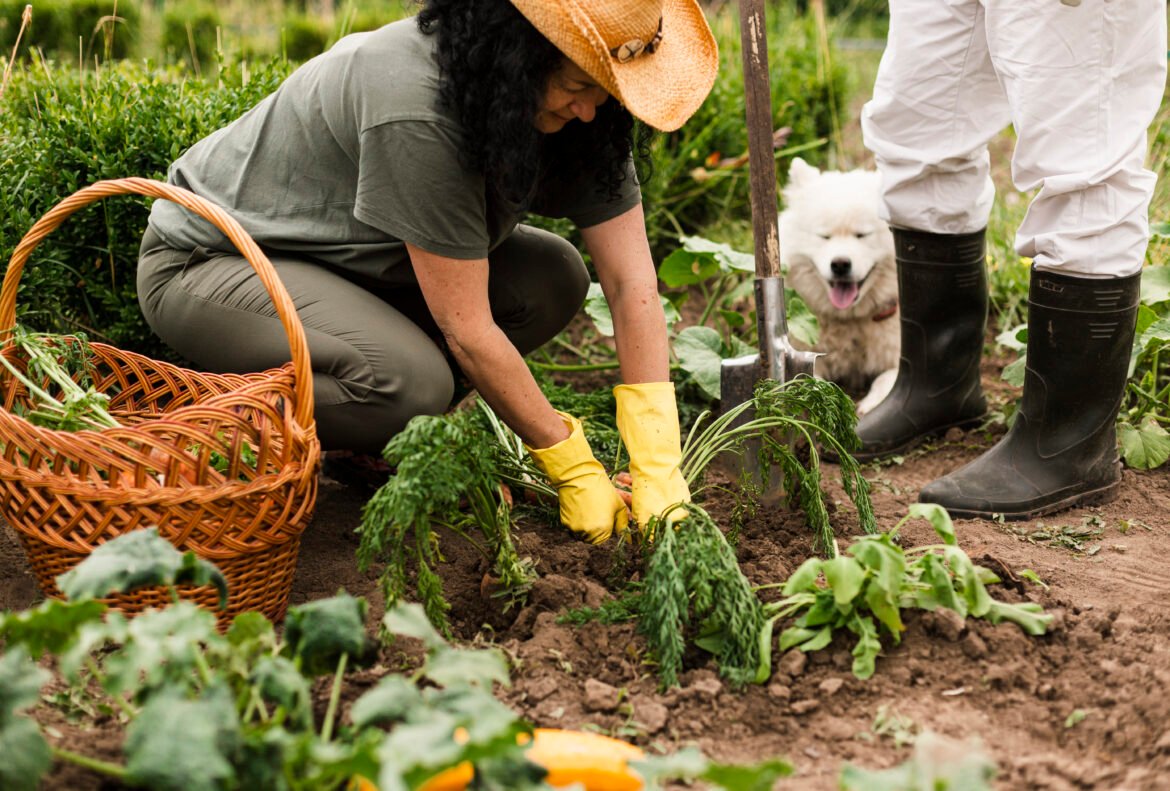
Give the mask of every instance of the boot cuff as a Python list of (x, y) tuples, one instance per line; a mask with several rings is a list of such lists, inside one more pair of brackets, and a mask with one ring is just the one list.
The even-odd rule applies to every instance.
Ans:
[(1120, 278), (1086, 278), (1033, 268), (1031, 274), (1031, 286), (1029, 296), (1029, 305), (1064, 310), (1097, 313), (1133, 309), (1138, 304), (1140, 295), (1140, 273)]
[(965, 234), (940, 234), (901, 228), (890, 228), (893, 234), (897, 259), (902, 262), (941, 264), (963, 264), (982, 263), (984, 258), (985, 242), (985, 229)]

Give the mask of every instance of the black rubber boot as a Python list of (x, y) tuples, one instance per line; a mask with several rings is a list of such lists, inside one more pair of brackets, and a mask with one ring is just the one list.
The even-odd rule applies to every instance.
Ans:
[(1140, 273), (1121, 279), (1089, 279), (1032, 270), (1029, 298), (1027, 366), (1020, 408), (1011, 430), (997, 445), (970, 464), (924, 487), (918, 500), (945, 506), (953, 516), (1016, 519), (1027, 519), (1079, 505), (1106, 502), (1115, 498), (1122, 478), (1114, 425), (1125, 387), (1139, 301)]
[(984, 260), (984, 230), (956, 236), (893, 228), (899, 285), (901, 353), (896, 381), (888, 397), (858, 421), (857, 432), (863, 445), (854, 455), (859, 462), (903, 452), (927, 438), (946, 432), (950, 427), (976, 425), (987, 411), (980, 381), (980, 367), (988, 305), (988, 294)]

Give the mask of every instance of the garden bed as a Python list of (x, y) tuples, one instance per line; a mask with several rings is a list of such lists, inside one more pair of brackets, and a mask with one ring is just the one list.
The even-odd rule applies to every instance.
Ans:
[[(521, 554), (534, 558), (540, 575), (524, 608), (501, 612), (482, 558), (456, 536), (443, 536), (441, 574), (458, 638), (499, 644), (513, 661), (513, 686), (500, 697), (539, 727), (595, 728), (659, 751), (694, 743), (714, 758), (738, 763), (785, 755), (797, 773), (778, 788), (833, 789), (845, 762), (870, 768), (891, 766), (911, 757), (914, 737), (926, 729), (942, 735), (940, 761), (981, 749), (998, 767), (997, 788), (1165, 789), (1170, 764), (1170, 618), (1160, 605), (1170, 594), (1170, 576), (1162, 560), (1170, 546), (1170, 474), (1126, 470), (1121, 496), (1111, 504), (1024, 523), (957, 520), (958, 541), (973, 559), (1011, 582), (992, 588), (998, 599), (1038, 601), (1056, 617), (1050, 635), (1032, 639), (1011, 623), (961, 622), (936, 614), (909, 613), (903, 643), (884, 649), (873, 677), (861, 682), (850, 673), (850, 645), (838, 641), (822, 652), (780, 654), (769, 682), (737, 691), (722, 681), (704, 653), (691, 654), (680, 688), (661, 693), (643, 642), (631, 624), (571, 626), (557, 621), (569, 609), (597, 605), (624, 581), (615, 577), (615, 546), (589, 547), (558, 530), (521, 523), (517, 538)], [(334, 595), (339, 589), (371, 599), (370, 628), (382, 617), (375, 569), (360, 574), (354, 559), (360, 511), (368, 493), (323, 479), (316, 517), (305, 538), (293, 592), (293, 604)], [(961, 433), (892, 465), (866, 468), (879, 527), (887, 530), (903, 517), (921, 485), (974, 457), (994, 438), (994, 432)], [(747, 577), (755, 584), (783, 581), (811, 552), (811, 538), (801, 514), (767, 507), (744, 526), (736, 547)], [(111, 718), (83, 728), (70, 723), (60, 707), (40, 706), (35, 713), (53, 737), (89, 754), (117, 757), (117, 726)], [(39, 596), (11, 530), (0, 531), (0, 609), (26, 607)], [(376, 678), (413, 661), (408, 644), (385, 651), (377, 667), (351, 676), (347, 698), (362, 693)], [(827, 478), (839, 540), (846, 544), (857, 517), (829, 469)], [(71, 767), (55, 773), (58, 786), (77, 790), (111, 787)], [(919, 520), (903, 527), (904, 546), (933, 542), (930, 526)], [(731, 498), (722, 494), (705, 503), (719, 523), (730, 523)], [(985, 382), (1003, 398), (997, 370), (988, 369)], [(1028, 580), (1028, 568), (1048, 587)]]

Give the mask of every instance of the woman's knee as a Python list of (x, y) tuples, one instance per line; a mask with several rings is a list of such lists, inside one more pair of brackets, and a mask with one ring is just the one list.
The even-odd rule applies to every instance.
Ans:
[(590, 285), (590, 276), (581, 255), (571, 243), (556, 234), (522, 225), (511, 237), (492, 254), (489, 292), (493, 313), (498, 323), (523, 354), (532, 351), (564, 329), (582, 307)]
[(414, 416), (442, 414), (450, 405), (454, 391), (454, 376), (437, 348), (424, 360), (404, 361), (378, 372), (367, 363), (351, 368), (351, 376), (339, 370), (331, 374), (318, 373), (314, 375), (315, 413), (319, 437), (325, 450), (342, 449), (366, 453), (380, 453), (388, 440), (401, 431)]

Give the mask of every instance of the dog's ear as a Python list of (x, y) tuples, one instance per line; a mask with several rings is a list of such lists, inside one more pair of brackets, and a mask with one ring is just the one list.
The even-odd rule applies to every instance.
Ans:
[(816, 168), (810, 165), (800, 157), (795, 157), (790, 164), (789, 171), (788, 186), (793, 187), (801, 187), (809, 183), (820, 175), (820, 171)]

